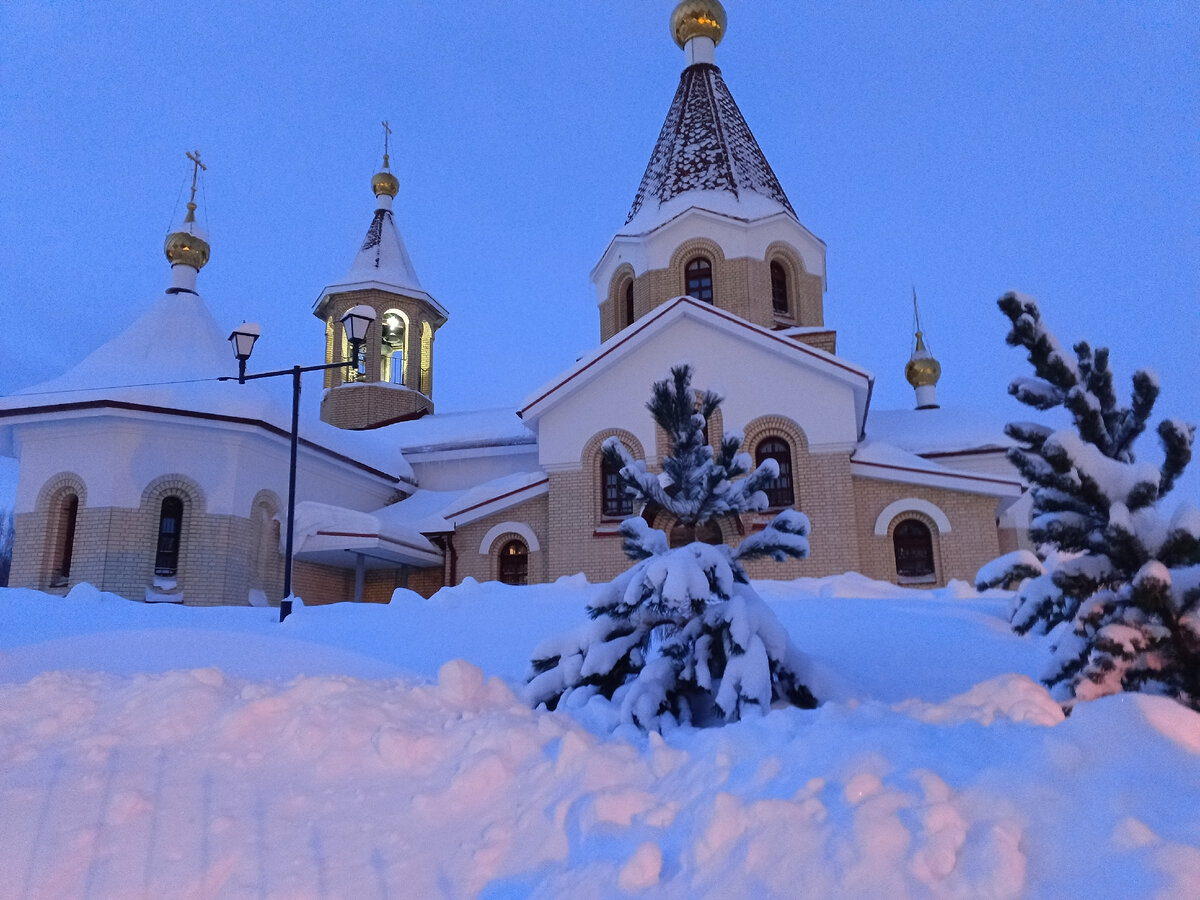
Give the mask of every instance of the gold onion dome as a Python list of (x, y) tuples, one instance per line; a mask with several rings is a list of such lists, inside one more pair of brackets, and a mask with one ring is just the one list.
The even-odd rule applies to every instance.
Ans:
[(194, 216), (196, 204), (190, 201), (187, 205), (188, 212), (182, 229), (172, 232), (167, 236), (164, 247), (166, 257), (172, 266), (179, 265), (189, 266), (199, 271), (210, 259), (210, 245), (201, 235)]
[(924, 343), (922, 332), (918, 331), (916, 335), (916, 347), (905, 368), (905, 377), (913, 388), (928, 387), (935, 386), (940, 378), (941, 372), (940, 364), (929, 352)]
[(683, 0), (675, 8), (671, 15), (670, 26), (672, 36), (679, 47), (683, 48), (690, 39), (697, 37), (706, 37), (719, 44), (726, 29), (726, 13), (719, 0)]
[(384, 159), (384, 169), (373, 176), (371, 183), (374, 194), (377, 198), (382, 195), (386, 195), (390, 197), (394, 197), (398, 194), (399, 184), (398, 180), (388, 169), (388, 158), (386, 153)]

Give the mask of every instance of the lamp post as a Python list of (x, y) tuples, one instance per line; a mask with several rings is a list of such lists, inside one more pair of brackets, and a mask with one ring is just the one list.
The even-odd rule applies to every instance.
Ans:
[[(294, 536), (294, 526), (301, 377), (302, 373), (354, 366), (358, 368), (360, 351), (370, 325), (375, 319), (375, 312), (369, 305), (361, 304), (348, 310), (340, 320), (351, 348), (351, 358), (342, 362), (308, 366), (296, 366), (286, 369), (247, 375), (246, 366), (256, 340), (261, 336), (261, 328), (255, 323), (243, 323), (231, 333), (229, 338), (239, 365), (238, 383), (243, 384), (249, 380), (292, 375), (292, 405), (288, 496), (286, 526), (284, 593), (280, 608), (280, 623), (292, 612), (292, 579)], [(219, 380), (233, 380), (233, 376), (223, 376)]]

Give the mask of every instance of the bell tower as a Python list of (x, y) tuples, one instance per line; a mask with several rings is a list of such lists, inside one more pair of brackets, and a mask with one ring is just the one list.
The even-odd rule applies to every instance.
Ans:
[(370, 181), (376, 199), (374, 215), (365, 238), (346, 276), (339, 283), (326, 287), (314, 306), (314, 314), (325, 323), (326, 360), (331, 363), (349, 359), (350, 349), (339, 321), (347, 310), (362, 303), (371, 307), (376, 314), (361, 351), (357, 373), (335, 368), (326, 372), (326, 393), (321, 406), (321, 419), (339, 428), (367, 429), (418, 417), (433, 412), (433, 349), (435, 332), (447, 320), (448, 312), (421, 287), (393, 216), (393, 201), (399, 190), (399, 180), (390, 172), (387, 145), (390, 129), (384, 121), (385, 145), (382, 168)]

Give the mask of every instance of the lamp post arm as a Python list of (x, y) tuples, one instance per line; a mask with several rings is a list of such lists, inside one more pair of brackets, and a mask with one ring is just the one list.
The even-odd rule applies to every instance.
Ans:
[(219, 376), (217, 381), (229, 381), (233, 380), (246, 381), (270, 377), (294, 375), (297, 370), (302, 373), (349, 367), (356, 365), (353, 360), (341, 362), (298, 367), (240, 376)]

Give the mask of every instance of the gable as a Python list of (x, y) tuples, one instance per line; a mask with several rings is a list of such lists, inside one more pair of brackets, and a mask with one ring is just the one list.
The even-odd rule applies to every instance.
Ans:
[(521, 415), (538, 434), (539, 462), (545, 468), (578, 466), (587, 439), (603, 428), (622, 427), (635, 434), (650, 454), (656, 446), (655, 426), (645, 406), (653, 382), (666, 378), (672, 366), (687, 363), (693, 367), (695, 388), (714, 390), (723, 397), (722, 419), (725, 430), (743, 430), (750, 421), (769, 415), (791, 418), (805, 433), (811, 450), (851, 448), (857, 441), (871, 381), (865, 372), (833, 356), (784, 338), (685, 297), (662, 306), (635, 327), (616, 335), (557, 380), (533, 395)]

